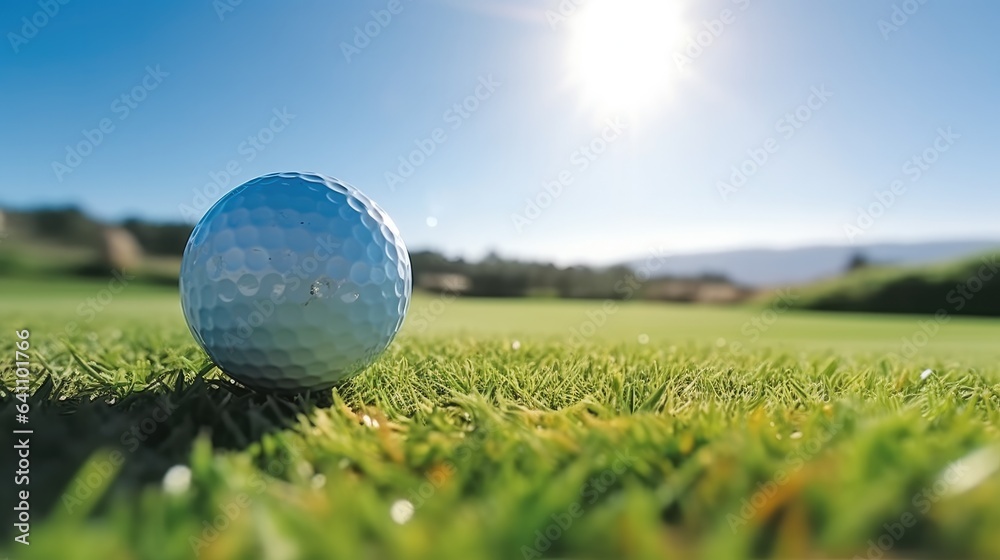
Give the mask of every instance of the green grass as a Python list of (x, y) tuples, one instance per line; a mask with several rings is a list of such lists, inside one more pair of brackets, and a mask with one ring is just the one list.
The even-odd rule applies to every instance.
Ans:
[[(200, 558), (617, 558), (866, 557), (871, 541), (892, 544), (884, 558), (1000, 556), (997, 431), (1000, 414), (1000, 320), (953, 318), (911, 353), (901, 343), (919, 333), (921, 317), (875, 316), (627, 303), (599, 315), (604, 302), (449, 300), (428, 296), (416, 298), (402, 336), (375, 366), (331, 393), (286, 399), (249, 394), (212, 369), (183, 324), (175, 291), (135, 284), (101, 303), (106, 282), (68, 283), (1, 280), (4, 383), (13, 386), (14, 330), (30, 328), (36, 387), (31, 403), (31, 547), (14, 545), (8, 516), (2, 548), (14, 558), (188, 559), (198, 545)], [(177, 464), (191, 468), (190, 484), (175, 492), (164, 491), (164, 473)], [(16, 400), (6, 393), (0, 401), (0, 419), (9, 434)], [(408, 499), (414, 514), (404, 525), (393, 522), (391, 509)], [(15, 500), (11, 483), (0, 485), (0, 506), (9, 514)], [(13, 453), (2, 453), (0, 471), (14, 472)]]

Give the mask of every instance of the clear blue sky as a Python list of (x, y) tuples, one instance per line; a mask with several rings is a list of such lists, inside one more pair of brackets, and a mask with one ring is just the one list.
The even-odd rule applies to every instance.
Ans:
[[(0, 49), (0, 205), (20, 207), (72, 202), (107, 220), (135, 215), (164, 221), (200, 214), (222, 193), (204, 187), (216, 177), (230, 188), (264, 173), (291, 170), (318, 171), (349, 181), (373, 197), (394, 217), (409, 244), (474, 257), (494, 248), (504, 255), (601, 263), (648, 252), (848, 242), (847, 224), (856, 242), (1000, 237), (1000, 194), (995, 166), (1000, 159), (1000, 4), (994, 1), (838, 0), (807, 2), (748, 0), (673, 3), (666, 0), (372, 0), (347, 2), (293, 1), (95, 2), (5, 1), (0, 22), (6, 40)], [(540, 215), (526, 211), (527, 200), (550, 202), (542, 186), (562, 178), (566, 184)], [(398, 168), (419, 140), (432, 151), (405, 178)], [(732, 182), (733, 166), (753, 171), (742, 186)], [(875, 218), (858, 220), (858, 208), (874, 205)], [(874, 192), (900, 191), (884, 205)], [(809, 117), (792, 127), (786, 113)], [(590, 143), (600, 154), (577, 151)], [(907, 161), (925, 154), (933, 163)], [(950, 127), (957, 138), (938, 139)]]

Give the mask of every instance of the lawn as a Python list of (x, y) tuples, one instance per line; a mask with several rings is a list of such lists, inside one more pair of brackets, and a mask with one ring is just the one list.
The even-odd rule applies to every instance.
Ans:
[[(186, 330), (174, 290), (130, 283), (122, 289), (105, 281), (79, 283), (2, 280), (3, 382), (13, 388), (15, 330), (30, 329), (32, 367), (29, 547), (14, 543), (15, 485), (0, 486), (5, 532), (0, 550), (16, 558), (158, 559), (163, 558), (494, 558), (993, 557), (1000, 556), (998, 410), (1000, 406), (1000, 320), (785, 312), (769, 307), (718, 308), (629, 302), (526, 300), (463, 300), (427, 295), (416, 298), (402, 335), (377, 365), (330, 393), (285, 399), (247, 393), (213, 369)], [(5, 393), (0, 404), (4, 432), (10, 434), (19, 401)], [(17, 470), (12, 451), (0, 456), (4, 477)]]

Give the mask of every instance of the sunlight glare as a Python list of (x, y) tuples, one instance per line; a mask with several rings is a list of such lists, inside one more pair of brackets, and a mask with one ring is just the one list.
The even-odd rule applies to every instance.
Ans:
[(574, 85), (581, 88), (585, 103), (599, 110), (633, 113), (647, 111), (662, 105), (668, 92), (673, 65), (671, 61), (672, 49), (679, 34), (680, 16), (676, 0), (590, 0), (571, 21), (570, 60)]

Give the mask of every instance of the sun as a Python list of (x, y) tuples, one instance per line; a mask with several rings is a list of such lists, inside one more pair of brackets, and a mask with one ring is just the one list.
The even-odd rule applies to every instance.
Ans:
[(598, 111), (637, 114), (654, 110), (665, 102), (672, 80), (672, 57), (681, 24), (678, 0), (589, 0), (570, 20), (570, 34), (569, 51), (572, 83), (581, 91), (585, 103)]

